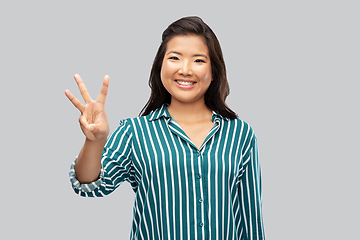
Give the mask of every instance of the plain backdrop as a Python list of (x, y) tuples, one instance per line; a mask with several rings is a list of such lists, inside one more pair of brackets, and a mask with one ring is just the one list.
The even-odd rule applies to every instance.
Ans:
[(1, 142), (1, 172), (0, 239), (128, 239), (131, 226), (134, 195), (128, 183), (124, 183), (112, 194), (104, 198), (89, 199), (80, 197), (73, 192), (68, 177), (69, 167), (85, 141), (78, 123), (79, 113), (63, 94), (67, 88), (81, 99), (73, 74), (80, 74), (94, 99), (98, 96), (104, 75), (110, 75), (110, 85), (106, 106), (110, 127), (113, 132), (121, 119), (137, 116), (149, 97), (148, 77), (154, 57), (161, 41), (161, 34), (168, 25), (181, 17), (195, 15), (200, 16), (215, 32), (222, 46), (231, 90), (227, 103), (239, 116), (253, 127), (258, 137), (260, 162), (262, 167), (264, 220), (267, 239), (273, 240), (306, 239), (359, 239), (359, 151), (360, 117), (359, 110), (360, 18), (358, 1), (339, 0), (265, 1), (197, 1), (1, 1), (0, 12)]

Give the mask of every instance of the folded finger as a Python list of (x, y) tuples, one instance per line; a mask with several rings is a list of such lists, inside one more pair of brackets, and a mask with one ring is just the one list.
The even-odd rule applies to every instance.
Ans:
[(105, 104), (105, 102), (108, 90), (109, 82), (110, 80), (108, 75), (107, 74), (104, 78), (102, 87), (99, 95), (97, 99), (97, 101), (103, 104)]
[(81, 94), (86, 104), (87, 103), (88, 103), (92, 101), (92, 100), (86, 87), (83, 81), (79, 75), (75, 73), (74, 78), (79, 88)]
[(85, 106), (68, 90), (67, 91), (66, 89), (65, 94), (67, 97), (73, 104), (81, 113), (85, 110)]
[(80, 124), (86, 129), (88, 129), (89, 125), (89, 124), (83, 115), (81, 115), (79, 119)]

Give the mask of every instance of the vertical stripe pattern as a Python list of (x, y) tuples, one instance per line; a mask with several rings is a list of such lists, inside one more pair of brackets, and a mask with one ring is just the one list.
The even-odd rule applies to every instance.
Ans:
[(256, 240), (265, 239), (262, 216), (261, 189), (261, 175), (258, 157), (257, 141), (253, 130), (247, 123), (239, 119), (228, 119), (213, 111), (212, 119), (214, 125), (200, 148), (196, 147), (176, 122), (169, 114), (165, 104), (147, 116), (127, 119), (120, 121), (119, 127), (109, 136), (102, 155), (102, 167), (99, 179), (91, 184), (81, 184), (76, 178), (74, 167), (76, 160), (72, 163), (69, 175), (74, 191), (81, 196), (88, 197), (102, 197), (111, 193), (124, 181), (129, 182), (136, 195), (133, 211), (133, 220), (130, 239), (167, 239), (240, 240)]

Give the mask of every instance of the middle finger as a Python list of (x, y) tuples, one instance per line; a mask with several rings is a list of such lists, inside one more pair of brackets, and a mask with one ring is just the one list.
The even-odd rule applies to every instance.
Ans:
[(81, 94), (86, 104), (87, 103), (88, 103), (92, 101), (92, 100), (86, 87), (83, 81), (79, 75), (75, 73), (74, 78), (79, 88)]

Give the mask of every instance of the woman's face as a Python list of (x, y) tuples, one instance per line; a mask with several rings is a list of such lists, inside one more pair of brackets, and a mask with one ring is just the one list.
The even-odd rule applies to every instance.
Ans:
[(162, 64), (161, 73), (161, 79), (164, 87), (172, 96), (171, 101), (177, 101), (183, 103), (195, 103), (199, 101), (204, 101), (204, 95), (211, 83), (212, 77), (211, 64), (207, 46), (205, 43), (203, 38), (195, 35), (186, 35), (184, 36), (175, 36), (167, 43), (167, 47)]

